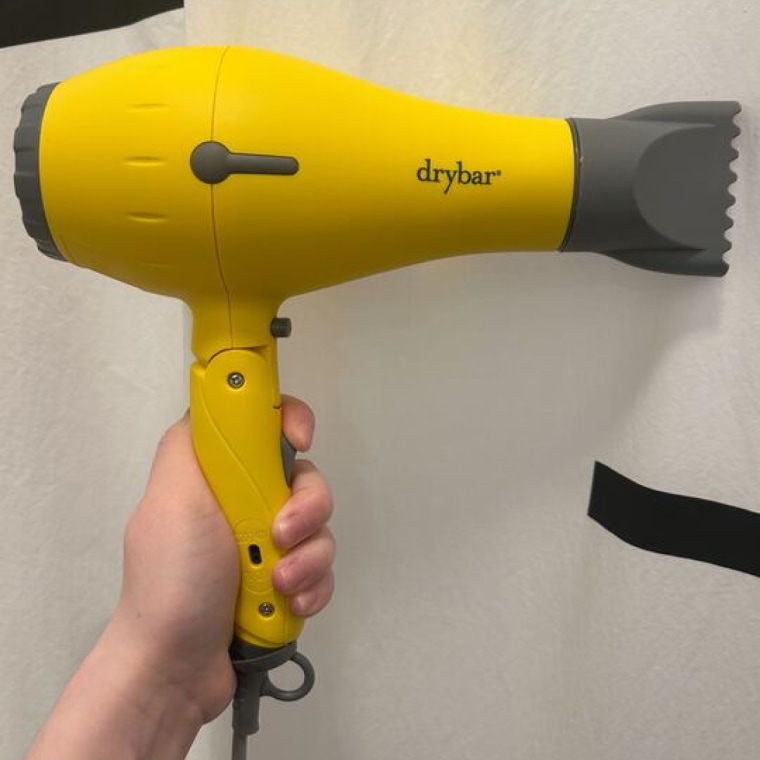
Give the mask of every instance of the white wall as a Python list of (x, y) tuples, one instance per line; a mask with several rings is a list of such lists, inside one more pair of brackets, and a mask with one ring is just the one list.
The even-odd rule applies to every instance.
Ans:
[[(188, 42), (237, 42), (298, 54), (419, 95), (483, 109), (541, 115), (611, 116), (652, 102), (736, 98), (744, 103), (731, 271), (725, 281), (699, 281), (637, 271), (593, 255), (480, 257), (426, 265), (296, 299), (282, 311), (294, 320), (294, 336), (282, 346), (282, 386), (314, 404), (320, 428), (313, 456), (332, 482), (337, 499), (338, 591), (330, 610), (308, 625), (300, 645), (318, 667), (318, 690), (301, 704), (265, 706), (260, 735), (251, 741), (254, 757), (371, 760), (387, 757), (540, 760), (753, 757), (760, 739), (759, 579), (685, 560), (648, 554), (621, 543), (585, 517), (593, 461), (598, 458), (648, 485), (759, 509), (758, 327), (757, 110), (760, 105), (760, 5), (751, 2), (554, 0), (382, 1), (187, 0)], [(0, 757), (18, 756), (116, 600), (121, 525), (139, 493), (159, 430), (182, 410), (180, 315), (173, 305), (36, 258), (17, 222), (7, 155), (0, 181), (0, 219), (7, 251), (0, 276), (7, 369), (0, 376), (4, 438), (0, 615), (6, 678), (0, 688)], [(5, 104), (18, 103), (32, 86), (142, 45), (119, 34), (98, 49), (64, 41), (49, 61), (7, 50), (0, 59)], [(194, 760), (228, 756), (229, 727), (226, 717), (206, 731), (192, 754)], [(8, 146), (17, 110), (9, 106), (0, 115), (0, 140)]]

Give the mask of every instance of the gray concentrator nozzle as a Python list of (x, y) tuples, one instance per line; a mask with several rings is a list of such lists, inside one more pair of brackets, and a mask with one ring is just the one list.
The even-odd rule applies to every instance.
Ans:
[(721, 276), (729, 269), (722, 256), (731, 248), (724, 232), (733, 224), (726, 211), (735, 201), (728, 188), (737, 178), (729, 166), (738, 154), (731, 142), (740, 132), (733, 119), (741, 108), (735, 101), (671, 103), (644, 108), (608, 120), (570, 119), (576, 147), (576, 185), (573, 215), (561, 250), (599, 252), (633, 266), (666, 273)]
[(54, 259), (65, 260), (54, 241), (46, 218), (41, 189), (39, 163), (39, 150), (43, 116), (50, 96), (57, 84), (50, 84), (41, 87), (26, 99), (22, 107), (21, 119), (14, 136), (14, 147), (16, 163), (14, 177), (15, 191), (21, 205), (24, 225), (29, 235), (36, 240), (38, 248), (44, 254)]

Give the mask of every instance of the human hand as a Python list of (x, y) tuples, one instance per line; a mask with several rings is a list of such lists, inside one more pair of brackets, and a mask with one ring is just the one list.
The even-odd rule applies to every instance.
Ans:
[[(129, 522), (125, 537), (124, 577), (122, 595), (108, 632), (138, 649), (156, 673), (181, 690), (189, 701), (198, 706), (204, 723), (216, 717), (232, 699), (236, 678), (227, 653), (233, 632), (234, 610), (240, 575), (238, 552), (232, 533), (201, 472), (193, 450), (188, 416), (167, 430), (159, 446), (145, 495)], [(275, 567), (272, 580), (277, 590), (289, 596), (292, 612), (305, 618), (316, 614), (328, 603), (333, 591), (334, 540), (326, 525), (332, 510), (331, 494), (325, 481), (310, 461), (297, 460), (292, 471), (292, 496), (279, 513), (273, 526), (273, 538), (280, 547), (291, 550)], [(297, 450), (306, 451), (310, 447), (314, 426), (313, 413), (303, 402), (283, 396), (283, 432)]]
[[(232, 533), (203, 476), (193, 450), (188, 417), (169, 428), (159, 445), (145, 495), (129, 522), (125, 537), (124, 579), (120, 603), (102, 636), (76, 671), (25, 760), (182, 760), (202, 725), (220, 714), (234, 695), (235, 675), (228, 655), (239, 579), (238, 551)], [(289, 597), (294, 613), (306, 617), (318, 613), (332, 597), (334, 541), (326, 525), (333, 506), (326, 482), (308, 461), (297, 461), (293, 469), (292, 495), (275, 520), (272, 537), (281, 547), (292, 550), (274, 567), (273, 582), (277, 590)], [(298, 451), (308, 450), (314, 430), (313, 414), (303, 402), (283, 396), (283, 432)]]

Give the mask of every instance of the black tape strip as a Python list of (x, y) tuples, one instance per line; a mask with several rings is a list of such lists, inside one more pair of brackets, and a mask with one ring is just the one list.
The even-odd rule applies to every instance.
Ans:
[(3, 0), (0, 4), (0, 47), (4, 47), (32, 42), (93, 32), (127, 25), (157, 14), (184, 7), (184, 0)]
[(594, 520), (627, 543), (649, 551), (706, 562), (760, 577), (760, 514), (717, 502), (653, 490), (631, 481), (605, 465), (596, 462), (588, 514)]

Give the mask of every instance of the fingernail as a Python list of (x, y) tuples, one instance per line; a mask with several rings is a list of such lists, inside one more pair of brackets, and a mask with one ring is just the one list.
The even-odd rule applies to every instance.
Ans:
[(282, 547), (288, 547), (292, 532), (292, 522), (285, 518), (278, 518), (273, 525), (273, 536), (276, 542)]
[(273, 573), (273, 580), (277, 591), (287, 594), (292, 584), (291, 571), (287, 564), (281, 561), (276, 567)]
[(302, 616), (308, 614), (316, 598), (316, 593), (307, 591), (297, 595), (292, 598), (291, 605), (295, 614)]

